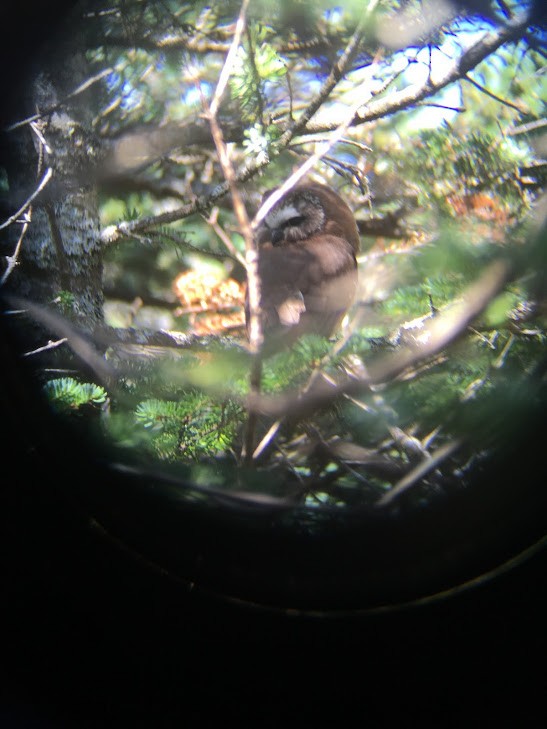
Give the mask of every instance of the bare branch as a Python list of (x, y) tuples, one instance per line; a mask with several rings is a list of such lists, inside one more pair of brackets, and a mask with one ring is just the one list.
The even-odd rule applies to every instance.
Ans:
[[(209, 123), (220, 163), (231, 194), (235, 214), (245, 242), (246, 253), (244, 262), (247, 275), (247, 288), (249, 345), (251, 356), (250, 392), (256, 395), (260, 394), (262, 371), (261, 353), (263, 341), (260, 300), (260, 290), (261, 284), (258, 269), (258, 251), (250, 221), (237, 184), (237, 180), (217, 118), (219, 104), (229, 79), (242, 34), (245, 27), (245, 18), (249, 0), (243, 0), (233, 40), (224, 64), (210, 107), (202, 94), (202, 103), (205, 109), (205, 116)], [(249, 411), (242, 455), (247, 463), (251, 463), (254, 446), (256, 423), (256, 413)]]
[(60, 339), (55, 341), (50, 341), (45, 345), (34, 350), (26, 352), (22, 354), (23, 357), (27, 357), (31, 356), (55, 349), (59, 347), (68, 341), (66, 337)]
[[(416, 84), (409, 86), (384, 98), (376, 98), (369, 102), (360, 113), (356, 114), (353, 125), (358, 125), (379, 119), (414, 106), (419, 102), (434, 95), (450, 84), (465, 78), (470, 71), (505, 43), (513, 42), (522, 38), (529, 26), (526, 18), (513, 24), (509, 24), (496, 31), (487, 32), (468, 49), (461, 54), (443, 74), (437, 77), (433, 75), (420, 85)], [(335, 121), (330, 124), (306, 125), (306, 131), (316, 133), (332, 130), (339, 124)]]
[(9, 132), (35, 121), (48, 115), (59, 109), (67, 101), (82, 93), (92, 85), (101, 80), (114, 71), (112, 68), (108, 68), (88, 79), (71, 92), (70, 92), (57, 103), (32, 116), (11, 125), (5, 130)]
[(377, 4), (377, 0), (371, 0), (362, 15), (357, 27), (340, 59), (335, 63), (330, 73), (319, 92), (304, 111), (296, 122), (292, 123), (288, 130), (284, 133), (279, 141), (280, 146), (284, 147), (299, 133), (303, 130), (316, 112), (328, 98), (335, 87), (344, 75), (348, 71), (357, 52), (369, 20), (370, 14)]
[(425, 476), (430, 472), (435, 469), (445, 460), (461, 447), (463, 441), (456, 439), (438, 448), (433, 454), (425, 457), (391, 489), (376, 502), (377, 507), (384, 508), (392, 504), (398, 498), (421, 480)]
[(72, 350), (87, 366), (91, 367), (102, 384), (109, 386), (117, 382), (117, 373), (101, 355), (90, 341), (88, 337), (83, 334), (72, 324), (58, 313), (31, 301), (10, 294), (5, 297), (9, 304), (18, 308), (21, 313), (26, 313), (49, 330), (53, 332), (65, 342)]
[(547, 119), (540, 119), (531, 122), (516, 126), (517, 127), (512, 127), (505, 131), (506, 136), (516, 136), (522, 134), (527, 134), (536, 130), (545, 128), (547, 125)]
[(229, 237), (218, 223), (218, 208), (215, 207), (209, 217), (205, 218), (207, 223), (212, 227), (214, 231), (221, 240), (230, 253), (231, 257), (235, 259), (245, 268), (246, 264), (245, 258), (243, 257), (235, 247)]
[(6, 228), (14, 222), (28, 209), (32, 202), (41, 192), (47, 185), (53, 174), (52, 168), (48, 167), (41, 181), (36, 189), (19, 209), (19, 210), (7, 219), (4, 223), (0, 224), (0, 230)]
[(335, 387), (325, 385), (323, 388), (317, 387), (304, 398), (299, 399), (297, 393), (291, 392), (273, 397), (248, 395), (247, 407), (274, 417), (285, 416), (294, 420), (302, 419), (318, 409), (327, 406), (344, 394), (355, 394), (393, 380), (418, 363), (436, 355), (464, 333), (472, 320), (478, 316), (501, 289), (509, 277), (509, 264), (502, 259), (491, 264), (477, 282), (469, 287), (461, 301), (442, 313), (430, 318), (428, 325), (423, 327), (419, 346), (409, 345), (368, 365), (368, 374), (354, 379), (348, 379)]
[(249, 0), (243, 0), (239, 16), (237, 21), (233, 38), (220, 75), (217, 84), (214, 95), (209, 108), (209, 112), (213, 118), (217, 114), (220, 102), (226, 88), (232, 69), (236, 54), (237, 54), (242, 34), (245, 27), (245, 21)]
[(347, 111), (341, 124), (333, 133), (327, 141), (320, 144), (316, 152), (309, 157), (289, 178), (266, 199), (257, 213), (253, 221), (253, 228), (256, 229), (261, 222), (282, 197), (301, 179), (309, 172), (320, 159), (326, 155), (329, 150), (343, 138), (352, 122), (356, 112), (363, 104), (363, 99), (370, 95), (370, 84), (372, 76), (376, 67), (377, 62), (375, 59), (368, 68), (365, 79), (355, 91), (356, 101)]
[[(360, 125), (395, 113), (411, 107), (437, 93), (448, 85), (463, 78), (477, 65), (504, 44), (518, 40), (523, 36), (528, 26), (525, 19), (513, 24), (509, 24), (498, 30), (485, 33), (475, 44), (461, 54), (441, 76), (428, 78), (422, 85), (413, 85), (382, 98), (376, 96), (365, 103), (361, 102), (354, 114), (349, 126)], [(168, 212), (134, 221), (125, 221), (114, 226), (109, 226), (101, 232), (101, 239), (106, 243), (113, 242), (124, 236), (130, 236), (134, 232), (145, 230), (152, 226), (170, 223), (206, 210), (229, 191), (228, 182), (223, 182), (207, 195), (201, 196), (192, 202)], [(346, 131), (345, 118), (328, 124), (322, 123), (315, 124), (308, 120), (303, 127), (299, 124), (304, 118), (311, 119), (309, 112), (304, 112), (297, 122), (292, 124), (276, 145), (275, 149), (270, 149), (270, 160), (254, 160), (239, 169), (234, 177), (237, 182), (244, 182), (252, 177), (285, 149), (296, 133), (301, 134), (323, 133), (340, 129), (342, 124)], [(331, 90), (328, 85), (320, 93), (325, 95), (323, 100), (327, 98)], [(315, 108), (316, 98), (310, 104), (311, 109)], [(339, 71), (345, 70), (338, 65)]]
[(495, 94), (479, 83), (467, 75), (462, 78), (471, 84), (476, 88), (483, 93), (496, 101), (513, 109), (520, 114), (526, 114), (527, 110)]
[(0, 287), (4, 285), (4, 284), (15, 268), (18, 262), (18, 258), (24, 237), (28, 229), (31, 219), (32, 207), (30, 207), (23, 220), (23, 225), (14, 252), (12, 256), (6, 256), (7, 266), (0, 281)]

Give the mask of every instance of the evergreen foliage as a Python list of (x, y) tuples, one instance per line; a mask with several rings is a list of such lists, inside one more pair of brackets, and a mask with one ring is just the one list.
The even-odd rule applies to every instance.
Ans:
[[(178, 356), (122, 364), (118, 380), (110, 389), (68, 378), (50, 380), (44, 390), (55, 407), (66, 413), (111, 403), (101, 425), (107, 438), (146, 459), (192, 467), (195, 481), (290, 498), (309, 507), (372, 505), (442, 446), (463, 443), (409, 489), (408, 500), (418, 507), (451, 489), (464, 487), (474, 463), (502, 446), (516, 403), (546, 397), (539, 372), (546, 338), (545, 239), (534, 221), (545, 173), (539, 129), (544, 122), (545, 81), (534, 26), (496, 49), (468, 73), (431, 97), (380, 113), (362, 125), (358, 113), (339, 141), (317, 162), (312, 173), (339, 190), (355, 212), (362, 234), (359, 298), (344, 329), (333, 342), (311, 335), (262, 362), (260, 394), (298, 403), (316, 392), (365, 378), (376, 363), (404, 351), (418, 352), (428, 325), (456, 307), (494, 261), (508, 262), (507, 282), (456, 340), (383, 381), (344, 393), (301, 417), (258, 410), (254, 445), (265, 448), (253, 469), (242, 465), (241, 452), (250, 418), (246, 408), (250, 367), (240, 301), (211, 296), (204, 282), (203, 295), (183, 301), (173, 282), (186, 271), (242, 282), (246, 276), (239, 258), (245, 246), (229, 197), (215, 194), (225, 181), (201, 105), (211, 102), (232, 39), (240, 3), (113, 0), (111, 12), (87, 13), (86, 51), (90, 74), (110, 67), (97, 92), (93, 131), (122, 165), (101, 187), (101, 223), (116, 228), (119, 236), (105, 252), (105, 292), (112, 306), (125, 302), (128, 326), (229, 338), (194, 351), (191, 345)], [(505, 25), (461, 12), (428, 30), (420, 2), (370, 2), (370, 20), (348, 60), (345, 55), (367, 3), (279, 2), (252, 2), (218, 118), (250, 217), (266, 191), (284, 181), (341, 123), (365, 77), (370, 79), (370, 93), (359, 113), (410, 88), (419, 70), (430, 83), (483, 33), (501, 32)], [(402, 48), (388, 44), (385, 30), (415, 18), (419, 32), (401, 37)], [(285, 147), (280, 140), (317, 98), (317, 109)], [(207, 201), (165, 222), (171, 211), (191, 207), (195, 201)], [(105, 356), (113, 363), (120, 356), (114, 343)], [(60, 307), (71, 308), (70, 296), (60, 293)], [(248, 172), (253, 163), (266, 165), (259, 175)], [(119, 307), (107, 323), (119, 324)], [(435, 124), (425, 114), (441, 113)], [(516, 12), (517, 2), (502, 5)]]
[(153, 450), (159, 457), (168, 460), (182, 459), (190, 461), (205, 457), (212, 457), (220, 455), (232, 445), (239, 414), (237, 405), (228, 401), (221, 404), (216, 403), (201, 392), (191, 391), (186, 392), (182, 400), (175, 402), (153, 399), (141, 402), (137, 407), (135, 413), (136, 421), (150, 432), (150, 443)]
[(83, 383), (69, 377), (50, 380), (44, 384), (44, 390), (47, 397), (54, 407), (61, 412), (68, 413), (72, 411), (78, 411), (87, 405), (98, 406), (105, 404), (108, 396), (104, 388), (92, 383)]

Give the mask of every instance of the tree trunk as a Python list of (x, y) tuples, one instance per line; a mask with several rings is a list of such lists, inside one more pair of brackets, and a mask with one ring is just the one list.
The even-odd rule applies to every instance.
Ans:
[[(26, 115), (41, 114), (39, 118), (10, 132), (8, 170), (10, 193), (8, 216), (19, 210), (36, 190), (50, 168), (51, 174), (48, 183), (31, 204), (8, 229), (7, 241), (1, 245), (4, 256), (13, 256), (24, 226), (24, 217), (30, 213), (30, 220), (17, 255), (17, 264), (9, 274), (3, 287), (3, 293), (12, 294), (47, 307), (71, 321), (78, 329), (90, 332), (103, 322), (102, 252), (95, 171), (100, 154), (100, 147), (92, 131), (91, 121), (94, 104), (83, 94), (76, 96), (73, 103), (62, 102), (89, 74), (83, 54), (77, 53), (63, 58), (45, 70), (41, 70), (29, 87)], [(43, 347), (49, 339), (58, 339), (58, 333), (45, 331), (41, 325), (14, 315), (17, 333), (21, 335), (26, 350)]]

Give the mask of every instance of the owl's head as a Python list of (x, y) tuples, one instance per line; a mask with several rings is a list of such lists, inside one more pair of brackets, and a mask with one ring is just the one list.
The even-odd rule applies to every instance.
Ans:
[(275, 205), (265, 218), (265, 224), (270, 234), (270, 240), (275, 246), (286, 242), (295, 242), (304, 240), (323, 230), (325, 222), (325, 212), (317, 195), (307, 189), (297, 189), (291, 191)]
[[(313, 182), (307, 182), (294, 187), (272, 208), (265, 218), (259, 232), (259, 244), (268, 242), (275, 246), (282, 246), (288, 243), (298, 243), (322, 234), (334, 235), (349, 241), (355, 252), (359, 249), (359, 235), (352, 211), (337, 193), (327, 186)], [(265, 193), (265, 199), (274, 191)]]

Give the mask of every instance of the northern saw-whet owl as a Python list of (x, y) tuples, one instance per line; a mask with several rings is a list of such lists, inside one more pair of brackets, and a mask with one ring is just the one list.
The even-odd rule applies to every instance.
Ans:
[(261, 306), (266, 349), (276, 349), (292, 343), (303, 334), (312, 333), (330, 337), (340, 324), (346, 312), (353, 302), (357, 287), (357, 266), (356, 255), (361, 244), (353, 212), (337, 193), (328, 186), (313, 182), (305, 182), (291, 189), (270, 211), (257, 231), (259, 254), (258, 268), (261, 282)]

